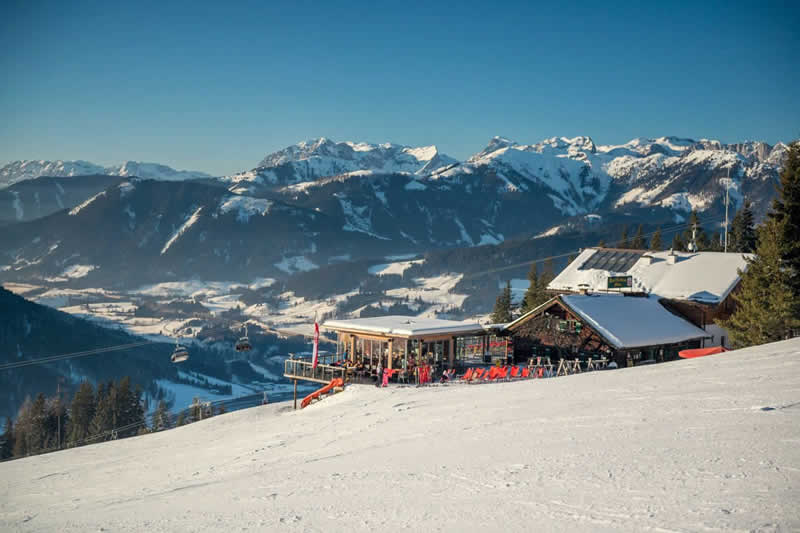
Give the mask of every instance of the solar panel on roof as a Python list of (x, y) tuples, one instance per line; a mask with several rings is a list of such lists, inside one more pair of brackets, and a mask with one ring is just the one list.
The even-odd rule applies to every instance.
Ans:
[(641, 251), (613, 250), (599, 249), (582, 264), (577, 270), (585, 270), (592, 269), (607, 270), (617, 272), (625, 272), (631, 268), (645, 252)]

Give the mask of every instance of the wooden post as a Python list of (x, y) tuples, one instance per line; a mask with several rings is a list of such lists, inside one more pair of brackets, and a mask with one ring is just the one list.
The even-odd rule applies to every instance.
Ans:
[(448, 369), (452, 369), (455, 368), (454, 360), (455, 358), (455, 349), (456, 337), (451, 337), (449, 341), (448, 360)]
[(294, 385), (293, 404), (294, 404), (293, 407), (295, 411), (297, 407), (297, 379), (295, 379), (294, 381)]
[(393, 343), (393, 339), (390, 338), (387, 343), (388, 348), (387, 363), (387, 367), (390, 371), (392, 369)]

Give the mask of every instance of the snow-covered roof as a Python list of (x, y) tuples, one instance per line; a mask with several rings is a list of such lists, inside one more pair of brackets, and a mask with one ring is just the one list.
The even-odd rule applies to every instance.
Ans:
[[(600, 262), (594, 267), (590, 261), (596, 254), (613, 253), (609, 249), (587, 248), (548, 285), (549, 290), (577, 292), (582, 286), (594, 291), (607, 290), (607, 277), (612, 276), (631, 275), (633, 283), (632, 291), (653, 294), (664, 298), (712, 303), (721, 303), (735, 287), (740, 279), (738, 269), (745, 270), (747, 266), (745, 258), (750, 254), (713, 252), (698, 252), (692, 253), (674, 252), (676, 261), (672, 265), (668, 260), (671, 251), (649, 252), (640, 252), (640, 257), (630, 266), (630, 262), (621, 261), (623, 270), (610, 270)], [(634, 253), (629, 250), (622, 250), (621, 253)]]
[(578, 315), (593, 329), (617, 348), (631, 348), (675, 343), (707, 337), (708, 333), (668, 311), (655, 297), (628, 297), (618, 294), (597, 294), (585, 295), (572, 294), (560, 296), (561, 301), (570, 309)]
[(323, 327), (330, 330), (345, 330), (358, 332), (405, 336), (453, 334), (474, 332), (484, 330), (478, 322), (466, 322), (398, 315), (346, 320), (329, 320), (324, 323)]

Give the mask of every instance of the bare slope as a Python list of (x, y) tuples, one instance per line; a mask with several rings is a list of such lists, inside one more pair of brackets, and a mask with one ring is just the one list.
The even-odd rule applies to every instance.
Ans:
[(358, 386), (301, 412), (288, 412), (283, 404), (238, 412), (168, 432), (0, 464), (0, 530), (111, 530), (115, 531), (216, 530), (358, 531), (434, 529), (448, 531), (678, 530), (733, 529), (790, 531), (800, 528), (800, 344), (798, 339), (702, 359), (539, 381), (493, 385), (379, 389)]

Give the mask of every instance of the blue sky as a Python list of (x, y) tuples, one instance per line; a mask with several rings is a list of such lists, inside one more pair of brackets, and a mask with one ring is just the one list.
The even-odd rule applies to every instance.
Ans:
[(0, 162), (21, 159), (84, 159), (105, 165), (134, 159), (223, 174), (251, 168), (266, 154), (301, 140), (323, 136), (338, 140), (431, 144), (460, 159), (482, 149), (494, 134), (532, 143), (551, 136), (589, 135), (599, 144), (624, 142), (632, 138), (668, 135), (714, 138), (729, 142), (756, 138), (772, 143), (800, 137), (800, 9), (795, 2), (650, 2), (611, 3), (506, 2), (495, 7), (486, 2), (429, 3), (425, 2), (128, 2), (52, 2), (10, 0), (0, 7), (0, 64), (5, 80), (0, 87)]

